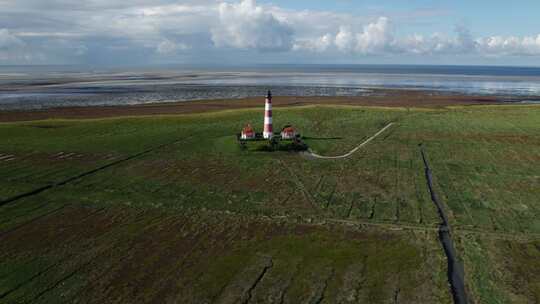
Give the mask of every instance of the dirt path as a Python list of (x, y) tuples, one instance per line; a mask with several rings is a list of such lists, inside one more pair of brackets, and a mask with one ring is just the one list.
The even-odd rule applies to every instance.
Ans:
[(322, 159), (341, 159), (346, 158), (350, 156), (377, 137), (395, 123), (390, 123), (384, 127), (371, 137), (366, 140), (358, 146), (353, 149), (349, 152), (345, 154), (337, 156), (323, 156), (315, 153), (311, 150), (308, 150), (308, 155), (315, 158)]

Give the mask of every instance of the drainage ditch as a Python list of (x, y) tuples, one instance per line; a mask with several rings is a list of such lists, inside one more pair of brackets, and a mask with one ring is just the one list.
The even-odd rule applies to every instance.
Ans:
[(432, 178), (433, 174), (428, 162), (425, 150), (421, 144), (420, 148), (425, 168), (425, 174), (429, 191), (431, 195), (431, 199), (437, 208), (439, 216), (441, 219), (441, 223), (439, 226), (439, 239), (443, 247), (448, 263), (448, 280), (450, 284), (453, 299), (455, 304), (464, 304), (468, 303), (464, 281), (464, 267), (457, 257), (456, 251), (452, 239), (450, 226), (442, 204), (439, 200), (434, 190)]

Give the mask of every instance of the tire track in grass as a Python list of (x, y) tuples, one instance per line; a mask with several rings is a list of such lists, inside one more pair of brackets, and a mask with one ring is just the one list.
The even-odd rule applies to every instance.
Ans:
[(28, 160), (32, 160), (30, 159), (39, 153), (35, 152), (32, 152), (30, 153), (23, 154), (16, 156), (16, 161), (6, 162), (0, 163), (0, 171), (4, 171), (3, 174), (10, 176), (13, 171), (19, 170), (26, 167), (31, 169), (32, 165), (28, 164)]
[(0, 201), (0, 207), (10, 203), (12, 203), (24, 198), (33, 196), (41, 193), (51, 189), (57, 187), (63, 186), (70, 183), (112, 167), (142, 156), (148, 154), (157, 150), (183, 141), (189, 137), (179, 139), (169, 143), (162, 144), (157, 146), (137, 153), (129, 156), (98, 167), (93, 169), (71, 177), (59, 182), (46, 185), (35, 189), (25, 193), (20, 194), (2, 201)]
[[(58, 261), (55, 263), (53, 263), (46, 267), (40, 270), (34, 274), (26, 280), (21, 282), (10, 289), (1, 294), (0, 295), (0, 300), (3, 299), (27, 284), (37, 278), (46, 273), (50, 271), (51, 269), (56, 268), (66, 261), (67, 259), (63, 259), (63, 260)], [(71, 258), (72, 257), (68, 257), (68, 259)], [(10, 275), (12, 274), (7, 274)]]
[(354, 206), (355, 200), (355, 196), (353, 193), (353, 196), (351, 200), (348, 208), (346, 214), (345, 218), (348, 219), (350, 219), (352, 211)]
[[(40, 185), (54, 183), (52, 182), (42, 182), (46, 179), (56, 176), (61, 176), (63, 172), (72, 168), (64, 164), (66, 163), (58, 164), (50, 163), (45, 161), (45, 166), (54, 166), (45, 168), (41, 167), (44, 164), (41, 164), (37, 167), (31, 163), (27, 165), (22, 165), (19, 167), (14, 168), (9, 172), (3, 174), (10, 177), (5, 180), (9, 183), (30, 184), (36, 184)], [(31, 185), (35, 187), (38, 185)]]
[(6, 231), (2, 231), (0, 234), (0, 239), (9, 234), (27, 225), (35, 222), (45, 218), (54, 214), (60, 211), (66, 207), (72, 205), (70, 204), (65, 204), (53, 209), (43, 214), (37, 216), (12, 228)]
[(296, 191), (296, 189), (294, 189), (289, 193), (287, 194), (285, 198), (278, 203), (278, 206), (285, 206), (287, 202), (291, 199)]
[(337, 185), (338, 184), (334, 184), (330, 193), (326, 199), (325, 209), (329, 210), (328, 209), (330, 206), (334, 197), (336, 191)]
[(432, 172), (430, 167), (422, 144), (421, 143), (420, 148), (422, 157), (424, 164), (428, 189), (431, 195), (431, 199), (436, 206), (441, 220), (439, 227), (439, 238), (444, 250), (444, 252), (447, 258), (448, 266), (448, 279), (451, 289), (453, 299), (455, 304), (464, 304), (468, 303), (465, 287), (464, 278), (464, 269), (462, 264), (458, 259), (451, 235), (449, 222), (444, 210), (443, 206), (434, 190), (432, 178)]
[[(0, 218), (0, 227), (17, 220), (18, 219), (28, 216), (28, 214), (33, 214), (38, 210), (45, 207), (49, 206), (49, 202), (45, 202), (45, 203), (40, 204), (29, 209), (24, 210), (24, 208), (19, 214), (11, 215), (9, 216), (7, 220), (3, 220), (3, 218)], [(9, 212), (13, 213), (11, 210), (7, 212)], [(0, 232), (0, 236), (2, 235)], [(21, 209), (17, 210), (18, 211)]]
[(45, 289), (40, 292), (34, 297), (30, 300), (22, 303), (32, 303), (38, 300), (43, 296), (53, 290), (74, 276), (82, 270), (92, 262), (93, 261), (88, 261), (65, 276), (56, 281), (54, 284)]
[(319, 191), (319, 188), (325, 177), (324, 173), (323, 175), (321, 175), (313, 190), (314, 193)]
[(311, 193), (310, 193), (300, 179), (289, 166), (288, 166), (280, 160), (278, 160), (279, 164), (287, 170), (292, 178), (294, 183), (296, 184), (298, 188), (302, 193), (305, 198), (312, 207), (317, 208), (318, 208), (318, 205), (315, 200)]

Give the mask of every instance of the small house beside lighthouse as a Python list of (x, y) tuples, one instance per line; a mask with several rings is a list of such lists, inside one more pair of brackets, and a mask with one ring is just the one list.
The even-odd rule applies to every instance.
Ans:
[(284, 127), (281, 132), (281, 138), (284, 140), (291, 140), (295, 138), (296, 138), (297, 134), (296, 130), (290, 125), (288, 125)]
[(256, 139), (256, 134), (254, 130), (251, 125), (252, 124), (248, 124), (242, 129), (240, 138), (244, 140)]

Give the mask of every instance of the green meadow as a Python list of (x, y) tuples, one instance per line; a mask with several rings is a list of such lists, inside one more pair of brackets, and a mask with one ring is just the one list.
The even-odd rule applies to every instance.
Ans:
[(306, 144), (317, 154), (333, 156), (347, 153), (392, 121), (390, 128), (348, 158), (334, 160), (316, 159), (307, 153), (258, 151), (259, 143), (248, 143), (248, 149), (240, 149), (235, 136), (247, 122), (262, 131), (262, 111), (251, 109), (196, 114), (77, 120), (49, 120), (0, 124), (0, 303), (68, 303), (77, 302), (154, 303), (452, 303), (446, 261), (437, 233), (440, 218), (428, 192), (419, 145), (424, 145), (434, 177), (435, 191), (442, 200), (451, 225), (456, 250), (465, 267), (465, 283), (471, 303), (534, 303), (540, 300), (540, 107), (532, 105), (460, 106), (443, 108), (388, 108), (320, 105), (274, 109), (274, 129), (291, 123), (302, 135)]

